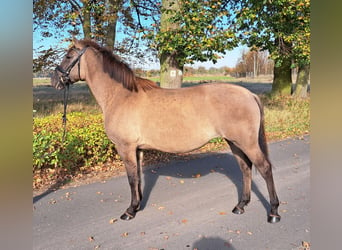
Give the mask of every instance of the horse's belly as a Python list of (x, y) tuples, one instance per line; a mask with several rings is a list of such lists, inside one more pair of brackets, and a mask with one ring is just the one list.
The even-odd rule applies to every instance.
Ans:
[(155, 131), (154, 135), (152, 136), (141, 145), (141, 148), (145, 148), (154, 149), (166, 152), (175, 153), (179, 153), (188, 152), (198, 148), (206, 144), (210, 139), (220, 136), (214, 131), (209, 129), (205, 130), (201, 130), (193, 131), (195, 130), (185, 131), (177, 131), (171, 129), (163, 131)]

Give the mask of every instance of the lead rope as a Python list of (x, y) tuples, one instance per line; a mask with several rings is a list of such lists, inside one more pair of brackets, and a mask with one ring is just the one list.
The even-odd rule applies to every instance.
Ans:
[(66, 134), (66, 125), (67, 119), (66, 114), (67, 108), (67, 104), (69, 92), (69, 84), (66, 84), (66, 87), (64, 89), (64, 110), (62, 118), (63, 132), (62, 140), (62, 144), (64, 143)]

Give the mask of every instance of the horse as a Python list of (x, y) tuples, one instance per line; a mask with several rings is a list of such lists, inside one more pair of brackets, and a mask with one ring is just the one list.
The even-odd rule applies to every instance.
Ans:
[(136, 76), (128, 65), (106, 48), (91, 40), (80, 40), (74, 39), (73, 44), (51, 76), (51, 85), (57, 89), (63, 89), (67, 86), (81, 80), (86, 81), (103, 113), (105, 133), (115, 145), (117, 151), (124, 163), (131, 192), (131, 201), (129, 206), (120, 218), (124, 220), (130, 220), (134, 218), (139, 210), (142, 199), (141, 180), (143, 150), (150, 149), (173, 153), (182, 153), (192, 151), (202, 146), (213, 138), (222, 137), (228, 144), (239, 165), (242, 172), (243, 185), (242, 192), (237, 205), (231, 211), (236, 214), (243, 214), (245, 206), (250, 202), (252, 173), (252, 164), (259, 171), (266, 183), (270, 200), (270, 209), (266, 220), (271, 223), (279, 222), (281, 217), (278, 213), (279, 200), (275, 188), (272, 171), (272, 165), (269, 159), (264, 127), (264, 114), (262, 104), (258, 96), (246, 89), (236, 85), (224, 83), (213, 83), (175, 89), (160, 88), (155, 82)]

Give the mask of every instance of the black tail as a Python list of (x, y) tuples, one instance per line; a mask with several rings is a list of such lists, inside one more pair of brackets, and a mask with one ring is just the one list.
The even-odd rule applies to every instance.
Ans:
[(268, 153), (268, 149), (265, 132), (264, 123), (264, 113), (263, 106), (258, 96), (257, 95), (253, 95), (259, 107), (260, 113), (260, 120), (259, 137), (259, 141), (258, 139), (259, 145), (267, 160), (269, 161)]

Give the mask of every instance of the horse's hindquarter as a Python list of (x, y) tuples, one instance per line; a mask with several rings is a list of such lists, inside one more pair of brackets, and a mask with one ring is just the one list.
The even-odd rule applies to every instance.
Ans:
[[(142, 148), (152, 148), (169, 152), (184, 152), (193, 150), (205, 144), (211, 139), (215, 137), (222, 136), (233, 139), (240, 131), (242, 126), (249, 126), (256, 123), (251, 120), (260, 119), (257, 105), (251, 93), (247, 90), (233, 85), (225, 84), (209, 84), (195, 87), (169, 90), (170, 89), (158, 89), (146, 92), (146, 98), (142, 99), (139, 109), (139, 146)], [(257, 129), (245, 127), (247, 129)]]

